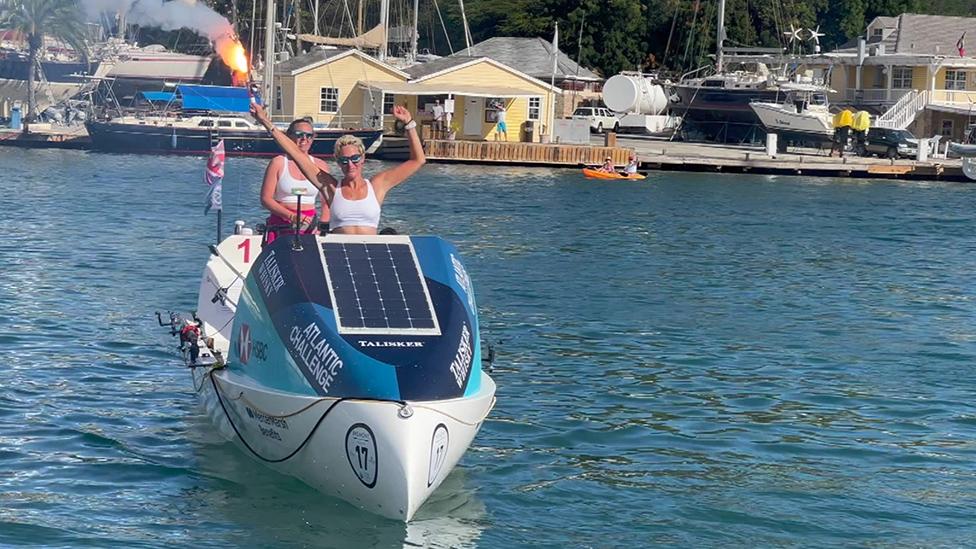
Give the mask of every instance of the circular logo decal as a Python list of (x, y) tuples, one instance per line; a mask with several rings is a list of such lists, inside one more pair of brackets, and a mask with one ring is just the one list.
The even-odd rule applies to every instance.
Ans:
[(251, 341), (249, 325), (245, 324), (242, 324), (240, 329), (237, 350), (240, 359), (243, 364), (247, 364), (248, 362), (252, 346)]
[(366, 487), (371, 488), (375, 486), (377, 478), (377, 449), (374, 436), (370, 428), (366, 424), (359, 423), (354, 425), (347, 431), (346, 440), (346, 448), (347, 458), (355, 474)]
[(449, 444), (449, 436), (447, 428), (444, 424), (439, 424), (435, 429), (433, 433), (431, 446), (428, 479), (428, 487), (432, 485), (438, 476), (446, 460)]

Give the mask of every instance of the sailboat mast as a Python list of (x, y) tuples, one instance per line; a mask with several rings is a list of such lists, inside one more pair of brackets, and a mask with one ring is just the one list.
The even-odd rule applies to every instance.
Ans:
[(381, 0), (380, 17), (380, 23), (382, 30), (382, 43), (379, 52), (379, 61), (385, 61), (387, 54), (388, 43), (389, 25), (388, 17), (389, 13), (389, 0)]
[(363, 35), (363, 23), (364, 17), (363, 4), (363, 0), (358, 0), (358, 7), (357, 30), (357, 35)]
[(412, 62), (417, 59), (418, 51), (418, 28), (419, 6), (419, 0), (414, 0), (413, 5), (413, 19), (411, 43), (411, 54), (410, 58)]
[(314, 16), (313, 33), (317, 36), (319, 36), (319, 0), (314, 0)]
[(718, 11), (717, 15), (718, 19), (717, 30), (717, 49), (716, 64), (717, 72), (721, 73), (723, 71), (724, 59), (724, 53), (725, 25), (724, 21), (725, 13), (725, 0), (718, 0)]
[(268, 113), (271, 114), (274, 103), (272, 100), (273, 86), (273, 71), (275, 60), (275, 39), (274, 34), (275, 4), (275, 0), (267, 0), (267, 5), (264, 43), (265, 47), (264, 58), (265, 63), (264, 68), (264, 103)]

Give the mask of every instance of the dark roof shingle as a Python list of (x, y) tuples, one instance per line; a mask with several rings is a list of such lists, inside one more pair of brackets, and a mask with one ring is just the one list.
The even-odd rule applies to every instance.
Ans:
[(293, 57), (286, 61), (280, 62), (275, 65), (275, 74), (289, 74), (295, 71), (308, 66), (313, 65), (344, 53), (348, 51), (349, 47), (344, 49), (314, 49), (307, 53)]
[[(553, 65), (553, 54), (552, 43), (542, 38), (494, 37), (455, 53), (450, 57), (487, 57), (541, 80), (548, 81), (552, 73)], [(583, 79), (602, 80), (601, 76), (579, 65), (560, 50), (558, 52), (556, 77), (561, 79), (578, 77)]]
[(403, 69), (410, 77), (412, 81), (432, 74), (468, 63), (480, 57), (458, 56), (449, 56), (418, 64)]

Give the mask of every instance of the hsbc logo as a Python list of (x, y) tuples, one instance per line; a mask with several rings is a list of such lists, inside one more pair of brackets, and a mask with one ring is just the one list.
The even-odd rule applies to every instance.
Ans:
[(241, 361), (243, 364), (247, 364), (249, 360), (252, 348), (251, 335), (249, 325), (242, 323), (239, 333), (237, 345), (237, 351)]

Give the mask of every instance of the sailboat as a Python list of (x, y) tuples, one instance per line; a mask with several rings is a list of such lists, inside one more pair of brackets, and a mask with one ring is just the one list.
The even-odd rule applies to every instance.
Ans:
[[(770, 103), (782, 101), (791, 84), (797, 84), (783, 76), (777, 75), (764, 63), (753, 61), (746, 62), (738, 61), (729, 62), (725, 56), (725, 0), (718, 0), (718, 28), (715, 73), (707, 76), (697, 76), (704, 68), (688, 73), (671, 86), (672, 96), (671, 113), (683, 117), (683, 130), (699, 130), (707, 140), (730, 140), (755, 139), (757, 130), (761, 130), (760, 120), (749, 104), (756, 102)], [(768, 54), (782, 54), (781, 49), (759, 48), (749, 48), (750, 51)], [(795, 28), (791, 35), (796, 35), (800, 31)], [(802, 82), (814, 86), (813, 82)]]

